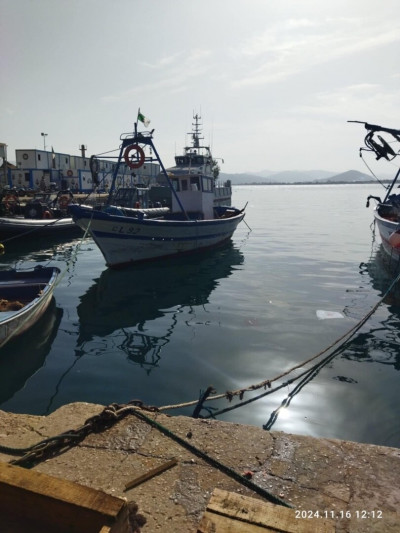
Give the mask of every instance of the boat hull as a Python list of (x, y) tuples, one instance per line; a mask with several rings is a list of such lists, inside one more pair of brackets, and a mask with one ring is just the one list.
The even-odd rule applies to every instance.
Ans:
[(85, 231), (89, 228), (90, 233), (101, 251), (108, 266), (116, 267), (147, 260), (153, 260), (163, 257), (181, 255), (216, 246), (231, 238), (237, 226), (244, 217), (244, 213), (237, 210), (234, 216), (212, 220), (178, 220), (134, 218), (123, 216), (111, 215), (101, 211), (94, 210), (88, 206), (73, 206), (70, 211), (76, 223)]
[(0, 348), (11, 340), (20, 335), (30, 328), (44, 313), (48, 307), (51, 301), (56, 282), (60, 273), (59, 268), (42, 267), (29, 271), (20, 271), (10, 270), (0, 272), (0, 299), (10, 300), (10, 298), (20, 301), (27, 302), (22, 309), (11, 311), (0, 311)]
[(5, 217), (0, 217), (0, 236), (2, 237), (14, 235), (20, 235), (34, 231), (37, 234), (45, 235), (64, 234), (78, 235), (82, 233), (81, 229), (76, 225), (71, 217), (58, 219), (54, 220), (44, 219), (9, 218)]
[(393, 221), (380, 216), (377, 210), (375, 210), (374, 215), (382, 243), (382, 248), (387, 259), (389, 259), (392, 266), (396, 266), (400, 264), (400, 233), (396, 233), (400, 230), (400, 226), (397, 221)]

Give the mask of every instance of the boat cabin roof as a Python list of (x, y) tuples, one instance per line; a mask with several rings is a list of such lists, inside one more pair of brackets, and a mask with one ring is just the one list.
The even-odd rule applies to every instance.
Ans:
[(175, 156), (176, 167), (177, 166), (178, 167), (201, 166), (208, 162), (208, 158), (203, 155), (195, 153), (184, 154), (186, 155)]

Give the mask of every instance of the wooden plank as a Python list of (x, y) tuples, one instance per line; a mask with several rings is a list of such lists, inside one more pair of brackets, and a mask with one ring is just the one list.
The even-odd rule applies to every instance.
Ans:
[(155, 476), (176, 465), (178, 461), (175, 458), (154, 468), (142, 475), (138, 477), (127, 483), (124, 489), (124, 492), (150, 479)]
[(247, 523), (211, 512), (206, 511), (203, 516), (197, 530), (197, 533), (265, 533), (272, 532), (276, 533), (277, 529), (272, 529), (262, 526)]
[(226, 523), (227, 529), (221, 526), (222, 521), (218, 519), (221, 529), (215, 529), (216, 533), (230, 531), (228, 526), (233, 520), (243, 525), (245, 523), (256, 527), (248, 531), (257, 532), (260, 528), (264, 531), (279, 531), (287, 533), (334, 533), (335, 529), (334, 522), (323, 518), (306, 519), (296, 518), (295, 510), (235, 493), (225, 491), (218, 489), (214, 489), (212, 496), (206, 510), (206, 519), (211, 520), (212, 515), (218, 515), (226, 518)]
[(46, 532), (54, 530), (60, 533), (67, 531), (72, 533), (89, 532), (98, 533), (104, 525), (110, 527), (110, 533), (123, 533), (128, 531), (128, 510), (126, 502), (122, 499), (111, 496), (103, 492), (68, 481), (55, 478), (42, 473), (7, 464), (0, 463), (0, 515), (18, 516), (23, 511), (25, 518), (46, 525)]

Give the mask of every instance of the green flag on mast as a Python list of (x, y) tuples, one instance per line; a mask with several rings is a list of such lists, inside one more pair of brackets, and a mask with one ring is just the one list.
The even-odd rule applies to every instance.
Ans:
[(139, 121), (143, 123), (145, 127), (148, 127), (150, 123), (150, 120), (146, 117), (140, 112), (140, 107), (138, 111), (137, 121)]

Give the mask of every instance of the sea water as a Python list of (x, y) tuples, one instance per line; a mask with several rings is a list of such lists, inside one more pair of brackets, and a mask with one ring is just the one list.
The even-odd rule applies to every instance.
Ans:
[[(29, 332), (0, 351), (0, 408), (12, 412), (45, 415), (70, 402), (123, 403), (136, 399), (157, 407), (192, 402), (190, 406), (166, 411), (191, 416), (202, 393), (211, 385), (218, 396), (265, 382), (261, 388), (232, 397), (205, 402), (201, 415), (273, 430), (393, 446), (400, 446), (400, 349), (399, 345), (400, 303), (394, 290), (384, 297), (393, 277), (381, 263), (379, 240), (373, 224), (373, 210), (365, 207), (367, 195), (383, 195), (380, 185), (283, 185), (234, 187), (233, 204), (241, 209), (247, 204), (246, 217), (227, 246), (185, 258), (160, 260), (117, 271), (108, 269), (98, 248), (90, 238), (58, 241), (33, 237), (6, 242), (0, 268), (28, 268), (40, 264), (60, 267), (63, 274), (47, 314)], [(364, 325), (359, 325), (368, 312), (376, 308)], [(354, 327), (356, 332), (348, 341), (345, 334)], [(314, 357), (305, 367), (299, 365)]]

